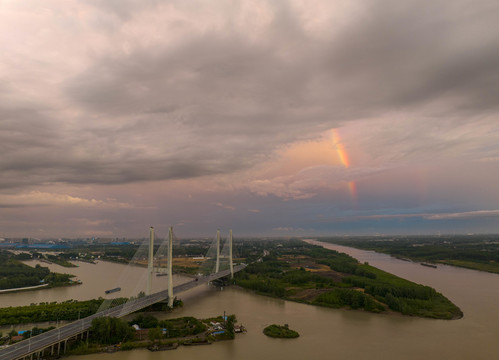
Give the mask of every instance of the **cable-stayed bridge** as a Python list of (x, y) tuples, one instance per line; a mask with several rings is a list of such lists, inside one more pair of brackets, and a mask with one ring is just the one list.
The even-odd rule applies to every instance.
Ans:
[(111, 317), (122, 317), (156, 303), (167, 300), (172, 307), (174, 294), (179, 294), (200, 285), (225, 277), (230, 276), (246, 267), (247, 264), (233, 265), (232, 256), (232, 231), (230, 231), (229, 242), (230, 253), (229, 258), (229, 269), (220, 271), (220, 232), (217, 230), (217, 244), (215, 264), (215, 272), (207, 275), (199, 276), (188, 282), (173, 287), (172, 257), (173, 229), (169, 229), (168, 245), (168, 286), (167, 290), (152, 293), (152, 275), (154, 271), (154, 257), (153, 253), (154, 243), (154, 229), (150, 228), (148, 272), (146, 296), (133, 299), (125, 303), (99, 311), (92, 315), (12, 345), (0, 351), (0, 360), (41, 359), (44, 354), (56, 355), (66, 351), (68, 339), (88, 338), (88, 333), (93, 319), (106, 316)]

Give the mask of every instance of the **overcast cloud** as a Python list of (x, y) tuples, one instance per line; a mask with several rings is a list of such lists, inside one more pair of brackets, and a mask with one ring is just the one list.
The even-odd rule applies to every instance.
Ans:
[[(383, 176), (398, 178), (397, 169), (430, 167), (443, 174), (433, 176), (436, 188), (447, 181), (454, 182), (457, 193), (464, 183), (454, 164), (459, 161), (464, 168), (477, 168), (476, 161), (484, 164), (479, 185), (496, 200), (493, 177), (499, 164), (499, 48), (498, 1), (314, 1), (125, 1), (97, 0), (82, 2), (21, 0), (0, 2), (0, 208), (9, 209), (41, 205), (39, 194), (54, 194), (54, 200), (42, 203), (62, 210), (68, 199), (81, 199), (82, 208), (95, 201), (107, 211), (96, 216), (116, 219), (123, 215), (118, 209), (157, 207), (160, 196), (148, 203), (132, 196), (125, 185), (148, 187), (150, 182), (160, 183), (165, 194), (174, 188), (186, 196), (195, 191), (203, 205), (266, 216), (260, 207), (272, 207), (268, 216), (286, 201), (309, 201), (305, 211), (313, 219), (326, 210), (314, 200), (329, 193), (331, 201), (343, 201), (339, 193), (351, 182), (365, 183), (350, 210), (373, 207), (384, 202), (387, 209), (405, 196), (401, 190), (398, 199), (376, 196), (384, 192), (373, 181), (388, 182)], [(276, 164), (287, 161), (280, 151), (304, 143), (310, 144), (324, 142), (332, 128), (339, 128), (352, 164), (310, 161), (299, 168), (276, 170)], [(447, 214), (497, 210), (493, 202), (469, 202), (465, 197), (455, 201), (450, 198), (409, 205)], [(287, 214), (275, 224), (261, 224), (267, 229), (307, 229), (307, 224), (294, 224), (296, 214)], [(185, 212), (201, 204), (175, 200)], [(221, 191), (230, 189), (232, 198), (222, 199)], [(198, 224), (217, 220), (198, 217)], [(250, 202), (249, 206), (239, 206), (238, 201)], [(368, 188), (376, 188), (376, 194), (367, 192)]]

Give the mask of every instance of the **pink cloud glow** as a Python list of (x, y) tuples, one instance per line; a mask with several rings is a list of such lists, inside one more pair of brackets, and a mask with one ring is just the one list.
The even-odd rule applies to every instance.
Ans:
[[(229, 227), (242, 234), (280, 234), (293, 231), (323, 233), (368, 231), (362, 220), (375, 220), (388, 231), (401, 231), (390, 222), (397, 213), (406, 222), (405, 232), (453, 232), (450, 221), (461, 221), (463, 231), (499, 232), (494, 216), (499, 202), (498, 182), (499, 136), (497, 97), (499, 42), (496, 2), (486, 0), (453, 2), (437, 0), (422, 7), (419, 1), (303, 1), (242, 0), (238, 2), (93, 0), (85, 2), (19, 0), (2, 2), (0, 9), (0, 237), (19, 236), (142, 236), (153, 223), (159, 232), (166, 232), (169, 224), (181, 224), (186, 236), (210, 233), (217, 228)], [(316, 224), (318, 219), (347, 219), (351, 226), (343, 228)]]

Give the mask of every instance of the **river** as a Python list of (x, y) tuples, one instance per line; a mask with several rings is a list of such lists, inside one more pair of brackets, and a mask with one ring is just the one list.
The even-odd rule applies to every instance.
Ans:
[[(325, 247), (345, 252), (364, 262), (413, 281), (434, 287), (458, 305), (465, 312), (462, 319), (449, 321), (415, 318), (396, 315), (374, 314), (357, 311), (324, 308), (290, 302), (257, 295), (236, 287), (230, 287), (220, 290), (210, 286), (202, 286), (180, 295), (186, 306), (170, 314), (164, 314), (163, 318), (186, 316), (205, 317), (220, 315), (224, 312), (236, 314), (238, 319), (249, 331), (245, 334), (236, 335), (236, 340), (217, 343), (209, 346), (183, 347), (173, 351), (151, 353), (146, 350), (140, 350), (110, 354), (101, 354), (67, 358), (71, 360), (130, 360), (134, 359), (147, 360), (172, 359), (184, 360), (196, 358), (217, 359), (369, 359), (397, 360), (402, 359), (494, 359), (499, 352), (499, 275), (441, 265), (436, 269), (424, 267), (418, 264), (396, 259), (384, 254), (321, 243)], [(104, 290), (113, 286), (117, 280), (111, 280), (111, 273), (116, 278), (123, 277), (119, 273), (127, 267), (123, 265), (101, 262), (96, 265), (86, 264), (66, 271), (77, 275), (85, 284), (64, 289), (66, 298), (83, 299), (101, 296)], [(13, 296), (23, 303), (50, 301), (62, 289), (50, 289), (13, 294), (0, 294), (0, 304), (13, 301)], [(298, 339), (273, 339), (262, 334), (263, 328), (272, 323), (287, 324), (301, 334)], [(143, 268), (134, 268), (135, 278), (142, 278)], [(95, 281), (84, 292), (87, 276)], [(130, 279), (129, 288), (137, 288)], [(156, 283), (163, 282), (160, 277), (155, 279)]]
[[(136, 296), (141, 291), (145, 291), (146, 285), (147, 268), (143, 267), (101, 261), (95, 264), (79, 261), (73, 262), (79, 267), (71, 268), (67, 268), (54, 264), (49, 264), (33, 260), (24, 262), (32, 267), (38, 264), (49, 268), (53, 272), (74, 274), (75, 278), (82, 281), (82, 285), (77, 285), (32, 291), (0, 294), (0, 307), (27, 305), (34, 303), (60, 301), (71, 299), (78, 300), (85, 300), (94, 299), (99, 297), (108, 298)], [(155, 277), (153, 279), (153, 289), (156, 291), (165, 290), (167, 286), (167, 276)], [(187, 278), (178, 275), (174, 277), (174, 284), (176, 285), (187, 280)], [(106, 295), (105, 290), (121, 287), (122, 291)]]

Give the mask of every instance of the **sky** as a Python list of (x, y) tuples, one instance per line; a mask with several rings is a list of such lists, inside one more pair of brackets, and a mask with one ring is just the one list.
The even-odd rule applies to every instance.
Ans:
[(147, 237), (149, 225), (162, 237), (173, 224), (177, 237), (208, 236), (233, 229), (235, 236), (306, 236), (337, 235), (499, 233), (499, 21), (499, 3), (495, 0), (377, 0), (238, 0), (139, 0), (43, 0), (0, 0), (0, 237)]

